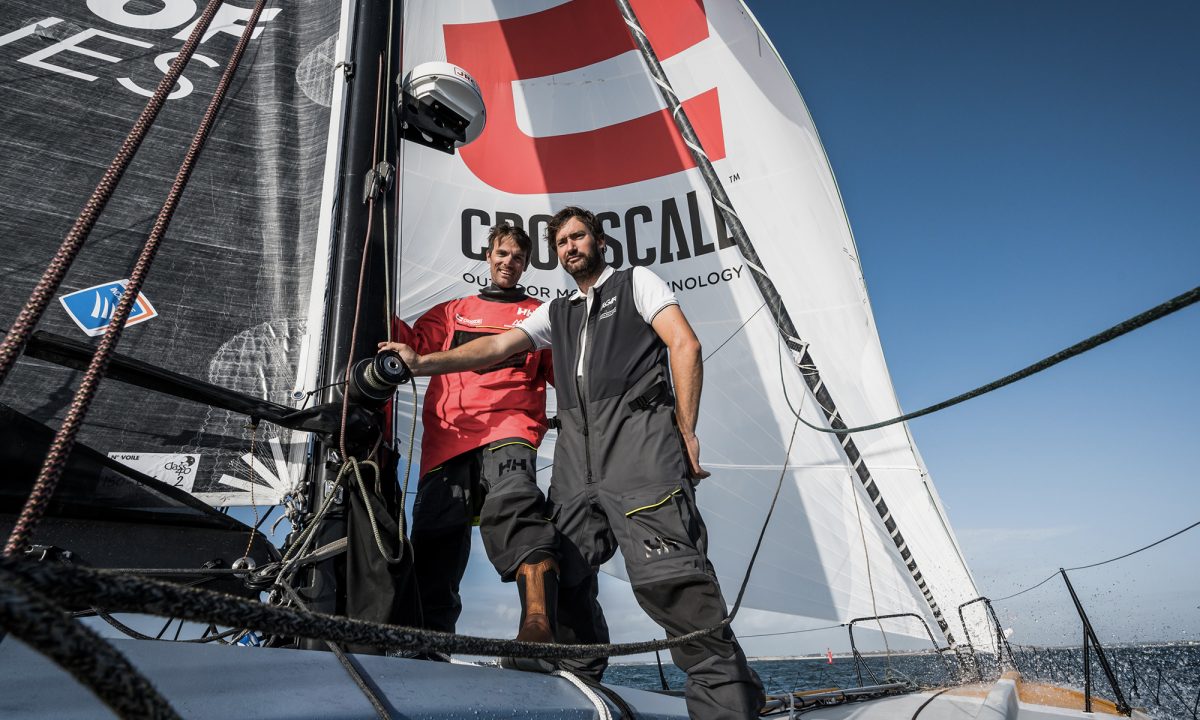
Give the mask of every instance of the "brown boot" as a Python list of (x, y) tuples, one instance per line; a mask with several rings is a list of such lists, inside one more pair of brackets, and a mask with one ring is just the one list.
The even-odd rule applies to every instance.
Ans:
[[(554, 558), (546, 558), (538, 562), (521, 564), (515, 573), (522, 609), (521, 621), (516, 640), (523, 642), (550, 643), (555, 642), (556, 617), (558, 586), (558, 567)], [(555, 669), (553, 663), (539, 659), (507, 657), (500, 659), (501, 667), (536, 672), (551, 672)]]

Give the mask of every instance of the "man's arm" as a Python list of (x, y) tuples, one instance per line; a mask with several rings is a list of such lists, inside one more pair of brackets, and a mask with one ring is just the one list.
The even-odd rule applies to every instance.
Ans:
[(682, 311), (678, 305), (669, 305), (655, 315), (651, 326), (668, 347), (670, 365), (675, 391), (675, 412), (678, 426), (685, 444), (693, 478), (699, 480), (707, 477), (711, 474), (702, 468), (699, 461), (700, 453), (699, 441), (695, 434), (696, 425), (703, 382), (703, 366), (700, 343)]
[(396, 342), (408, 345), (417, 353), (431, 353), (443, 348), (450, 331), (452, 319), (447, 317), (450, 303), (441, 303), (431, 308), (421, 315), (411, 327), (398, 317), (393, 317), (392, 339)]
[(414, 375), (423, 376), (475, 370), (490, 366), (517, 353), (532, 349), (533, 344), (526, 332), (514, 328), (502, 333), (491, 335), (473, 340), (450, 350), (423, 355), (418, 354), (406, 344), (385, 342), (379, 343), (379, 350), (393, 350), (399, 353)]

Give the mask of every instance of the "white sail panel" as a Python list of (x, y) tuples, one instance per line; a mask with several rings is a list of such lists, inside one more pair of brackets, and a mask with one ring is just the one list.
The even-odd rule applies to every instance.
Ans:
[[(574, 287), (541, 240), (549, 215), (569, 203), (596, 211), (611, 237), (608, 261), (615, 266), (646, 265), (670, 283), (709, 355), (699, 429), (705, 462), (714, 472), (697, 493), (710, 533), (710, 553), (730, 600), (740, 583), (783, 466), (794, 419), (783, 391), (811, 422), (825, 423), (797, 369), (781, 353), (778, 334), (742, 257), (713, 211), (712, 202), (611, 0), (526, 3), (466, 0), (406, 5), (404, 67), (439, 59), (461, 65), (479, 81), (489, 113), (482, 137), (455, 156), (408, 146), (403, 169), (401, 315), (411, 322), (432, 304), (474, 292), (488, 278), (482, 255), (487, 227), (502, 220), (523, 225), (538, 242), (532, 268), (523, 280), (532, 294), (546, 301)], [(841, 200), (815, 130), (789, 75), (740, 3), (661, 0), (633, 5), (804, 339), (811, 342), (820, 370), (849, 424), (898, 414)], [(835, 621), (879, 614), (915, 612), (933, 624), (932, 614), (834, 436), (800, 427), (789, 455), (782, 493), (745, 598), (748, 606)], [(976, 592), (903, 426), (857, 439), (898, 522), (946, 613)], [(541, 448), (548, 465), (553, 432)]]

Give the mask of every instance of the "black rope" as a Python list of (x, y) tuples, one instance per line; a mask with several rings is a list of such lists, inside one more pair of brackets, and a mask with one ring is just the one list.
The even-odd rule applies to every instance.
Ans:
[(233, 575), (245, 575), (248, 571), (244, 569), (220, 568), (95, 568), (96, 572), (105, 574), (126, 575), (171, 576), (179, 575), (186, 576), (209, 576), (213, 577)]
[(1057, 571), (1037, 584), (1013, 594), (993, 600), (992, 602), (995, 603), (1005, 601), (1014, 598), (1038, 588), (1053, 579), (1058, 576)]
[(955, 688), (946, 688), (934, 694), (930, 697), (920, 706), (917, 709), (911, 717), (911, 720), (915, 720), (927, 706), (932, 703), (937, 697)]
[[(174, 621), (174, 618), (168, 618), (166, 622), (161, 629), (157, 634), (154, 639), (161, 639), (167, 630)], [(182, 627), (182, 622), (180, 624)]]
[(746, 326), (767, 304), (763, 303), (732, 333), (711, 352), (703, 358), (702, 362), (706, 362), (718, 352), (729, 342), (743, 330)]
[(824, 630), (846, 627), (845, 623), (815, 628), (768, 633), (746, 635), (739, 635), (743, 639), (784, 635), (799, 634)]
[[(381, 720), (391, 720), (391, 715), (383, 701), (362, 675), (360, 667), (349, 658), (338, 644), (327, 640), (326, 644), (328, 648), (335, 656), (351, 678), (372, 706)], [(307, 606), (291, 586), (281, 581), (279, 585), (297, 606), (307, 611)]]
[(279, 506), (277, 505), (272, 505), (262, 517), (255, 525), (253, 529), (256, 531), (259, 531), (262, 525), (273, 513)]
[[(1072, 571), (1093, 568), (1124, 559), (1154, 547), (1195, 528), (1200, 525), (1200, 520), (1191, 525), (1138, 549), (1110, 559), (1087, 565), (1065, 568), (1066, 571)], [(1059, 572), (1055, 572), (1037, 584), (1013, 594), (993, 600), (993, 603), (1011, 599), (1037, 588), (1059, 575)]]
[(1155, 542), (1133, 551), (1120, 556), (1103, 561), (1087, 565), (1069, 568), (1065, 569), (1069, 571), (1087, 569), (1096, 567), (1129, 557), (1162, 543), (1186, 532), (1200, 525), (1200, 521), (1197, 522)]
[[(174, 618), (170, 619), (157, 636), (150, 636), (140, 632), (126, 625), (105, 611), (97, 608), (93, 610), (96, 615), (111, 626), (129, 637), (140, 640), (161, 640), (161, 637)], [(242, 632), (242, 630), (234, 628), (217, 634), (194, 639), (178, 640), (178, 630), (175, 639), (171, 642), (178, 642), (200, 644), (218, 641)], [(179, 627), (182, 628), (182, 620)]]
[(802, 418), (796, 410), (791, 410), (806, 427), (821, 432), (840, 435), (871, 430), (910, 420), (939, 411), (993, 391), (1038, 373), (1064, 361), (1088, 351), (1130, 332), (1200, 301), (1200, 285), (1159, 305), (1050, 356), (1021, 370), (970, 391), (919, 410), (887, 420), (858, 427), (831, 429), (812, 424)]
[(103, 606), (113, 612), (135, 612), (174, 617), (197, 622), (211, 622), (230, 627), (248, 627), (279, 636), (295, 636), (383, 648), (494, 656), (516, 656), (545, 659), (560, 659), (630, 655), (675, 647), (698, 640), (725, 627), (728, 621), (667, 640), (611, 644), (566, 645), (485, 638), (382, 624), (270, 606), (235, 596), (141, 577), (103, 574), (85, 567), (44, 564), (18, 557), (0, 556), (0, 570), (17, 574), (33, 587), (53, 593), (64, 602)]
[(661, 686), (661, 689), (665, 691), (671, 691), (665, 674), (663, 665), (659, 651), (655, 651), (656, 662)]
[(786, 452), (781, 474), (770, 505), (759, 534), (744, 577), (729, 615), (724, 624), (730, 623), (739, 611), (751, 574), (754, 565), (762, 544), (774, 510), (785, 478), (795, 436), (799, 424), (794, 424), (792, 432)]
[[(10, 562), (0, 563), (0, 627), (71, 674), (120, 718), (138, 718), (175, 719), (180, 717), (152, 684), (123, 656), (95, 632), (73, 619), (42, 592), (30, 587)], [(15, 565), (31, 562), (22, 560)]]

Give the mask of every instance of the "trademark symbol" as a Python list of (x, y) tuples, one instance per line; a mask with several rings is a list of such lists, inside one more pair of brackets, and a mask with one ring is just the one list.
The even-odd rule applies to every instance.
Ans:
[(739, 173), (735, 173), (729, 176), (729, 182), (735, 182), (739, 180), (740, 180), (740, 175)]

